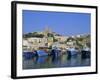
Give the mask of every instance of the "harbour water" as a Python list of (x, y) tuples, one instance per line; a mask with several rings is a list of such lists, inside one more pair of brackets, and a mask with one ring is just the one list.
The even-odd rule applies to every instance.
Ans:
[(28, 69), (37, 69), (50, 68), (54, 68), (69, 67), (79, 67), (90, 66), (91, 65), (90, 61), (91, 63), (90, 57), (84, 58), (82, 58), (82, 55), (80, 53), (72, 56), (70, 58), (67, 53), (65, 54), (64, 54), (60, 56), (56, 57), (57, 56), (43, 56), (37, 57), (35, 56), (31, 57), (27, 57), (23, 56), (23, 69), (27, 70)]

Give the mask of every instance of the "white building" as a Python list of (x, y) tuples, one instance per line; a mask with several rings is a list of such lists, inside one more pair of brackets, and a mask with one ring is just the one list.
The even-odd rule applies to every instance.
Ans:
[(69, 38), (66, 36), (55, 36), (55, 40), (56, 39), (60, 42), (64, 42)]
[(26, 39), (29, 41), (27, 42), (32, 42), (34, 45), (34, 43), (38, 43), (42, 41), (42, 38), (32, 37), (34, 38), (30, 38)]
[(43, 37), (45, 38), (41, 38), (33, 37), (31, 38), (23, 39), (23, 49), (27, 50), (26, 49), (32, 50), (37, 49), (40, 47), (45, 47), (47, 42), (47, 38)]

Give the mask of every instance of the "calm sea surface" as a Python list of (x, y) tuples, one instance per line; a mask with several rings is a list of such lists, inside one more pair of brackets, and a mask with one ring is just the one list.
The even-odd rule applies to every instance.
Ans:
[(23, 55), (23, 69), (34, 69), (49, 68), (53, 68), (68, 67), (77, 67), (88, 66), (92, 65), (90, 63), (90, 58), (86, 58), (82, 59), (80, 54), (79, 54), (72, 56), (69, 58), (67, 54), (64, 54), (58, 57), (50, 56), (49, 56), (35, 57), (37, 56), (31, 57), (24, 57)]

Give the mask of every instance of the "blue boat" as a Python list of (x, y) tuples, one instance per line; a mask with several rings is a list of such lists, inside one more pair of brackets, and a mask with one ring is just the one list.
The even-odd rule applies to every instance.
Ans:
[(79, 51), (74, 48), (70, 48), (67, 50), (68, 54), (68, 55), (73, 56), (77, 54), (78, 52)]
[(24, 55), (25, 59), (30, 59), (34, 57), (36, 55), (32, 52), (23, 52), (23, 57)]
[(35, 50), (35, 55), (38, 56), (47, 56), (49, 54), (47, 53), (43, 50), (37, 50), (36, 52)]
[(52, 56), (57, 57), (61, 55), (61, 50), (57, 48), (55, 48), (51, 50), (51, 55), (54, 55)]

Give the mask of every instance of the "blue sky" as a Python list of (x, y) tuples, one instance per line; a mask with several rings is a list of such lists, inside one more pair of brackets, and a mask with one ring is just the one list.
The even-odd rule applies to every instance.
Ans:
[(23, 18), (23, 33), (34, 32), (39, 31), (43, 31), (47, 26), (54, 32), (58, 33), (62, 35), (67, 35), (65, 36), (74, 35), (81, 34), (90, 33), (90, 29), (91, 25), (89, 24), (91, 24), (90, 19), (91, 21), (91, 15), (88, 13), (81, 13), (65, 12), (57, 12), (43, 11), (39, 11), (27, 10), (23, 10), (22, 16)]

